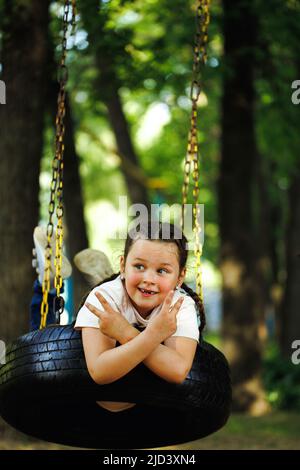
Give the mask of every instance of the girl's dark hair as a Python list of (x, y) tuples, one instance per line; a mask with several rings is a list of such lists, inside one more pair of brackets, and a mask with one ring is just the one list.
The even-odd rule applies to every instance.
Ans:
[[(178, 257), (180, 272), (186, 266), (188, 254), (187, 245), (187, 240), (184, 234), (180, 228), (173, 224), (159, 221), (149, 221), (151, 222), (140, 223), (138, 227), (141, 229), (137, 230), (137, 226), (128, 231), (124, 251), (124, 260), (125, 264), (129, 252), (134, 242), (140, 239), (146, 239), (158, 241), (165, 243), (171, 243), (177, 246)], [(184, 283), (183, 283), (181, 287), (195, 301), (200, 319), (200, 325), (199, 330), (201, 334), (206, 324), (205, 312), (203, 304), (196, 292), (195, 292)], [(120, 272), (119, 272), (102, 281), (93, 287), (94, 288), (115, 279), (119, 276)], [(84, 297), (81, 302), (80, 309), (83, 305), (90, 292), (90, 290)]]

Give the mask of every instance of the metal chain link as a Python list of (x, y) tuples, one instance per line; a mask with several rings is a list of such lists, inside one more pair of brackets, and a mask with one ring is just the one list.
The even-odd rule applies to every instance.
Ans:
[(203, 302), (201, 267), (202, 246), (200, 240), (201, 228), (199, 224), (199, 150), (197, 132), (198, 106), (198, 102), (201, 91), (201, 66), (206, 64), (207, 58), (206, 48), (208, 40), (208, 27), (210, 19), (209, 8), (210, 4), (210, 0), (198, 0), (196, 8), (196, 31), (194, 40), (193, 69), (190, 97), (192, 104), (190, 127), (187, 150), (184, 167), (184, 179), (182, 187), (182, 204), (181, 227), (184, 231), (185, 204), (187, 204), (190, 176), (192, 172), (193, 186), (193, 215), (194, 225), (193, 230), (195, 238), (195, 247), (194, 251), (196, 259), (196, 292), (202, 302)]
[(49, 217), (47, 227), (47, 243), (45, 251), (45, 268), (42, 286), (43, 296), (41, 307), (41, 316), (40, 329), (46, 327), (47, 317), (49, 309), (48, 302), (48, 296), (50, 289), (50, 271), (52, 252), (51, 240), (53, 235), (54, 228), (53, 221), (53, 215), (56, 207), (57, 226), (55, 232), (56, 236), (55, 271), (54, 286), (56, 289), (56, 295), (59, 299), (62, 283), (61, 271), (62, 261), (63, 231), (63, 216), (64, 212), (63, 205), (63, 172), (64, 164), (63, 160), (65, 127), (64, 123), (65, 113), (65, 105), (66, 93), (65, 89), (68, 77), (68, 72), (66, 64), (67, 38), (67, 32), (69, 24), (69, 18), (70, 8), (72, 8), (72, 16), (71, 23), (74, 29), (76, 10), (76, 4), (75, 0), (64, 0), (62, 47), (61, 57), (58, 72), (59, 91), (58, 96), (58, 105), (56, 119), (55, 152), (52, 164), (52, 178), (50, 188), (50, 200), (48, 208)]

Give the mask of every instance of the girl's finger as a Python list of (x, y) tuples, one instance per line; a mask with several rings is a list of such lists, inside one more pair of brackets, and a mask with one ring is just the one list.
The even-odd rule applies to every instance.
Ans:
[(86, 302), (85, 305), (89, 310), (99, 318), (101, 319), (102, 312), (97, 309), (97, 308), (90, 304)]
[(113, 310), (111, 306), (107, 300), (98, 292), (95, 292), (95, 294), (97, 298), (102, 305), (106, 310), (112, 312), (110, 311), (114, 311)]
[(173, 306), (171, 310), (171, 311), (176, 313), (176, 315), (179, 311), (182, 304), (184, 300), (184, 297), (180, 297)]
[(99, 292), (95, 292), (95, 294), (98, 299), (101, 303), (105, 305), (109, 303), (106, 300)]
[(168, 309), (166, 310), (170, 311), (171, 307), (172, 298), (174, 294), (174, 290), (170, 290), (164, 300), (162, 309), (161, 311), (163, 311), (164, 309)]
[(172, 298), (174, 294), (174, 290), (170, 290), (172, 291), (169, 291), (164, 301), (164, 302), (168, 304), (172, 302)]

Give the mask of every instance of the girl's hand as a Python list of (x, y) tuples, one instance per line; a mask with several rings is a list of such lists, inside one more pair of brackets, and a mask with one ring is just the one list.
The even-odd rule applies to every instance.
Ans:
[(150, 319), (148, 324), (147, 329), (151, 330), (156, 336), (160, 337), (161, 341), (162, 342), (176, 332), (177, 326), (177, 315), (180, 308), (183, 302), (184, 297), (180, 297), (172, 307), (171, 306), (172, 299), (175, 291), (170, 291), (167, 295), (165, 299), (161, 310), (158, 315)]
[(125, 336), (128, 328), (132, 328), (130, 324), (123, 315), (113, 309), (107, 301), (99, 292), (94, 292), (97, 298), (101, 304), (104, 310), (104, 312), (100, 310), (94, 306), (86, 302), (85, 304), (88, 309), (101, 320), (99, 323), (99, 328), (102, 333), (109, 337), (121, 342), (121, 339)]

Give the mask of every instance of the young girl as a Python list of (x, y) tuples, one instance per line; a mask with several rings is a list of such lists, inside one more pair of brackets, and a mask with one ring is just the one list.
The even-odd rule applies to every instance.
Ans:
[[(188, 252), (186, 248), (187, 241), (184, 235), (175, 225), (158, 222), (150, 223), (139, 232), (129, 232), (126, 240), (124, 254), (120, 259), (120, 273), (112, 276), (96, 286), (84, 300), (78, 314), (75, 329), (82, 329), (83, 346), (89, 373), (95, 382), (101, 384), (109, 384), (123, 377), (141, 362), (157, 375), (169, 382), (180, 383), (184, 381), (191, 368), (199, 338), (197, 310), (201, 321), (200, 333), (205, 325), (205, 317), (203, 307), (197, 295), (183, 283), (186, 273), (186, 264)], [(100, 401), (98, 405), (112, 412), (122, 411), (135, 406), (134, 403)], [(136, 329), (135, 325), (144, 330)]]

